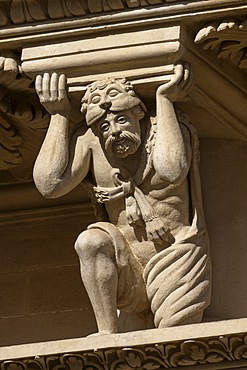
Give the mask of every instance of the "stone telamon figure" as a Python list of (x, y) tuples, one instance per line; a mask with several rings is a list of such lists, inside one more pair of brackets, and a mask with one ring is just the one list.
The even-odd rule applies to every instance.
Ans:
[(89, 85), (82, 101), (82, 107), (87, 125), (81, 126), (74, 134), (73, 138), (69, 142), (68, 127), (70, 112), (70, 103), (66, 94), (66, 79), (64, 75), (59, 76), (55, 73), (36, 77), (36, 89), (41, 102), (51, 115), (51, 119), (48, 131), (34, 167), (34, 180), (39, 191), (47, 198), (55, 198), (66, 194), (83, 181), (90, 171), (92, 176), (95, 196), (98, 202), (104, 203), (109, 218), (108, 222), (96, 222), (79, 235), (75, 245), (80, 261), (82, 279), (92, 304), (100, 334), (118, 332), (117, 309), (142, 314), (152, 312), (155, 327), (161, 328), (171, 326), (200, 322), (204, 311), (210, 300), (210, 265), (207, 236), (201, 202), (200, 183), (198, 171), (198, 142), (194, 128), (184, 116), (177, 117), (173, 106), (174, 102), (185, 98), (192, 83), (188, 67), (178, 64), (174, 69), (174, 75), (170, 82), (159, 86), (156, 93), (156, 116), (152, 117), (146, 113), (146, 108), (136, 95), (131, 84), (123, 80), (106, 79)]

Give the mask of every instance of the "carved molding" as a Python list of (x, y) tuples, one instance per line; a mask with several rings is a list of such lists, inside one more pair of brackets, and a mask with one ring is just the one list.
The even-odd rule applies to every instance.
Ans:
[(12, 360), (6, 360), (1, 362), (1, 370), (81, 370), (85, 369), (90, 370), (130, 370), (145, 369), (150, 370), (172, 368), (200, 368), (200, 365), (207, 369), (225, 369), (230, 367), (232, 369), (247, 365), (247, 333), (206, 338), (195, 340), (187, 340), (140, 346), (121, 348), (116, 348), (98, 349), (73, 353), (67, 353)]
[(240, 138), (247, 140), (247, 128), (246, 124), (239, 119), (234, 115), (230, 113), (227, 109), (220, 104), (216, 100), (212, 98), (198, 86), (194, 85), (193, 90), (193, 98), (199, 106), (203, 107), (207, 110), (214, 116), (216, 117), (218, 121), (221, 121), (223, 125), (225, 125), (239, 135), (240, 135)]
[(161, 4), (178, 2), (180, 0), (96, 0), (94, 1), (86, 0), (12, 0), (10, 1), (0, 3), (0, 26), (3, 27), (12, 24), (16, 25), (21, 24), (37, 22), (53, 19), (58, 19), (76, 17), (106, 12), (144, 7)]
[(104, 13), (124, 11), (132, 10), (145, 9), (153, 7), (159, 8), (157, 7), (164, 5), (163, 8), (168, 9), (167, 5), (174, 9), (173, 5), (180, 7), (183, 13), (186, 8), (195, 9), (199, 8), (204, 9), (213, 5), (213, 7), (224, 7), (223, 11), (225, 12), (226, 8), (237, 2), (239, 2), (241, 6), (241, 0), (221, 0), (220, 2), (213, 0), (207, 0), (207, 4), (202, 0), (187, 0), (186, 3), (181, 0), (93, 0), (12, 0), (0, 0), (0, 27), (7, 27), (13, 25), (22, 25), (36, 23), (40, 23), (51, 20), (68, 19), (79, 17), (86, 17), (92, 15), (99, 15)]
[(195, 44), (202, 44), (204, 50), (215, 50), (219, 59), (229, 59), (237, 66), (242, 69), (247, 68), (247, 18), (242, 22), (235, 20), (228, 20), (224, 21), (219, 24), (212, 24), (205, 27), (200, 30), (197, 34), (195, 40)]

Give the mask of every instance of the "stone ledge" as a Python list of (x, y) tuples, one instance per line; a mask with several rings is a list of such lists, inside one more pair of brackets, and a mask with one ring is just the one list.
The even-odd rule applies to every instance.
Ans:
[(91, 15), (72, 17), (73, 18), (63, 16), (59, 19), (53, 19), (33, 20), (33, 24), (25, 21), (21, 24), (13, 24), (10, 18), (5, 25), (1, 27), (0, 40), (0, 45), (2, 49), (16, 48), (27, 45), (36, 45), (45, 40), (49, 43), (66, 39), (72, 35), (81, 38), (88, 35), (107, 31), (112, 33), (122, 29), (133, 27), (140, 27), (144, 20), (146, 28), (150, 28), (155, 24), (166, 24), (172, 22), (178, 22), (186, 20), (190, 22), (196, 19), (202, 21), (208, 21), (215, 17), (226, 19), (245, 13), (247, 7), (246, 0), (189, 0), (185, 2), (182, 1), (170, 0), (169, 3), (164, 2), (163, 4), (148, 7), (142, 6), (125, 10), (121, 10), (110, 12), (96, 13)]
[(230, 320), (197, 324), (164, 329), (158, 329), (119, 334), (74, 339), (30, 344), (0, 348), (1, 369), (71, 369), (105, 369), (125, 370), (138, 369), (159, 369), (183, 367), (194, 369), (199, 367), (201, 369), (224, 369), (247, 368), (247, 319)]
[[(172, 12), (176, 13), (185, 12), (187, 7), (194, 9), (222, 8), (228, 6), (242, 5), (243, 0), (189, 0), (185, 3), (180, 0), (141, 0), (143, 1), (135, 0), (120, 1), (112, 0), (108, 0), (107, 5), (105, 1), (100, 0), (96, 1), (87, 1), (85, 0), (77, 3), (75, 7), (74, 0), (67, 0), (65, 5), (63, 0), (58, 1), (50, 0), (40, 0), (34, 3), (27, 0), (23, 0), (22, 4), (19, 3), (13, 0), (1, 1), (0, 4), (0, 28), (12, 27), (16, 25), (20, 25), (42, 23), (49, 21), (57, 21), (63, 19), (71, 19), (89, 17), (93, 15), (101, 16), (105, 14), (110, 16), (115, 13), (127, 13), (128, 15), (136, 10), (144, 10), (144, 18), (148, 10), (163, 7), (166, 13)], [(7, 4), (2, 4), (4, 2)]]

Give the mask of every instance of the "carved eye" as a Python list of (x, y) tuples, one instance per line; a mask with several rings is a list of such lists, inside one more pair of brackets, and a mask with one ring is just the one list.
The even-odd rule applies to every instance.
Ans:
[(117, 122), (120, 124), (123, 124), (127, 122), (128, 121), (128, 117), (127, 117), (123, 115), (122, 115), (117, 118)]
[(109, 122), (106, 121), (104, 122), (100, 125), (100, 130), (103, 132), (107, 132), (109, 128), (110, 124), (109, 126)]
[(118, 95), (119, 93), (119, 91), (115, 89), (111, 89), (108, 91), (108, 95), (111, 97), (114, 97)]
[(91, 99), (91, 103), (96, 104), (98, 104), (100, 102), (101, 98), (102, 97), (98, 94), (96, 94), (92, 96)]

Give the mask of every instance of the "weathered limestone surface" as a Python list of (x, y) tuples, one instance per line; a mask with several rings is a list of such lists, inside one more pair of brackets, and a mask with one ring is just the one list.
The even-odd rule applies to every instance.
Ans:
[(240, 319), (211, 323), (197, 324), (180, 327), (169, 328), (165, 329), (147, 330), (124, 334), (112, 334), (104, 336), (104, 342), (101, 337), (94, 337), (33, 344), (0, 348), (0, 359), (1, 367), (5, 369), (9, 367), (19, 367), (27, 369), (74, 369), (86, 369), (90, 368), (100, 370), (117, 369), (159, 369), (174, 368), (179, 369), (183, 368), (192, 369), (246, 369), (246, 352), (247, 348), (246, 335), (247, 328), (246, 319)]
[[(193, 82), (188, 65), (176, 64), (170, 82), (160, 85), (156, 92), (156, 113), (145, 121), (146, 107), (136, 95), (131, 84), (125, 80), (110, 78), (95, 82), (88, 86), (82, 102), (81, 110), (85, 115), (87, 127), (77, 129), (69, 142), (68, 129), (71, 105), (66, 92), (66, 76), (46, 73), (36, 76), (36, 90), (42, 104), (51, 115), (50, 125), (34, 167), (34, 181), (41, 194), (48, 198), (57, 198), (69, 192), (85, 179), (90, 172), (93, 199), (106, 207), (107, 216), (99, 215), (97, 222), (89, 226), (76, 240), (75, 247), (80, 260), (81, 276), (93, 306), (100, 334), (119, 332), (117, 308), (124, 313), (128, 312), (143, 316), (144, 329), (153, 325), (159, 328), (200, 322), (205, 308), (209, 305), (211, 292), (211, 276), (208, 238), (203, 214), (198, 166), (198, 140), (193, 126), (184, 118), (175, 112), (173, 105), (176, 101), (185, 100)], [(145, 326), (145, 319), (149, 321)]]
[[(200, 172), (205, 217), (211, 246), (212, 280), (211, 302), (204, 313), (204, 321), (233, 319), (247, 317), (246, 220), (246, 139), (247, 135), (246, 76), (246, 16), (247, 4), (246, 0), (168, 1), (72, 1), (15, 0), (0, 2), (0, 195), (1, 260), (0, 285), (0, 344), (5, 345), (80, 337), (96, 332), (96, 324), (88, 296), (81, 284), (78, 261), (72, 247), (78, 235), (95, 220), (86, 189), (80, 185), (70, 193), (58, 199), (45, 200), (33, 186), (32, 170), (51, 117), (40, 103), (34, 88), (36, 74), (49, 73), (65, 73), (68, 77), (68, 93), (71, 104), (69, 136), (84, 118), (80, 112), (81, 100), (88, 83), (110, 77), (118, 78), (125, 77), (131, 82), (137, 95), (150, 111), (154, 109), (157, 87), (168, 83), (173, 75), (175, 64), (188, 62), (194, 77), (194, 86), (189, 90), (190, 102), (174, 102), (175, 108), (187, 114), (197, 131), (200, 143)], [(210, 368), (245, 368), (244, 358), (246, 330), (244, 320), (231, 322), (228, 333), (237, 336), (224, 343), (234, 364), (221, 361), (212, 349), (211, 365), (204, 355), (209, 348), (207, 341), (192, 351), (188, 361)], [(139, 351), (127, 355), (124, 366), (120, 356), (115, 358), (120, 368), (134, 368), (140, 366)], [(172, 329), (186, 331), (183, 340), (196, 339), (197, 326)], [(72, 348), (63, 348), (60, 366), (69, 367), (68, 357), (63, 355)], [(124, 322), (133, 330), (140, 328), (140, 321), (134, 327), (132, 318)], [(89, 357), (76, 357), (71, 359), (82, 366)], [(4, 360), (14, 358), (12, 353), (4, 349)], [(206, 324), (205, 330), (213, 331), (214, 324)], [(215, 335), (218, 341), (224, 333), (224, 329)], [(234, 325), (242, 325), (243, 330), (234, 331)], [(190, 342), (183, 347), (187, 355), (190, 348)], [(85, 343), (102, 340), (87, 338)], [(29, 357), (29, 353), (22, 353), (19, 358)], [(133, 334), (115, 338), (132, 338)], [(111, 349), (115, 342), (107, 339)], [(174, 362), (172, 366), (184, 366), (180, 364)], [(83, 343), (81, 350), (88, 349)], [(206, 334), (199, 338), (211, 336)]]

